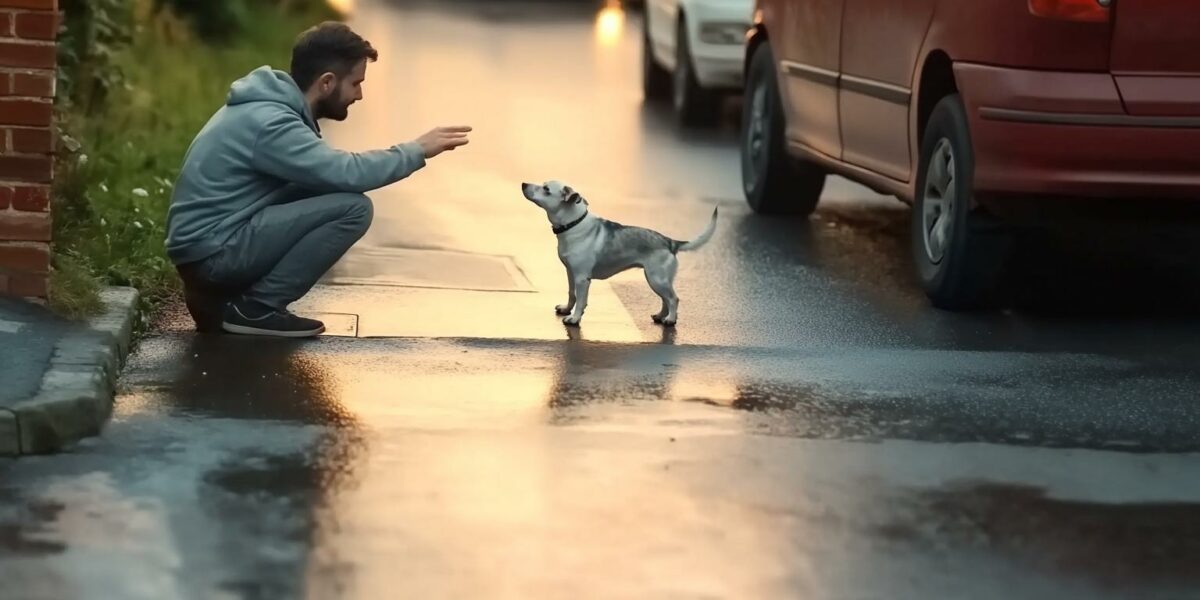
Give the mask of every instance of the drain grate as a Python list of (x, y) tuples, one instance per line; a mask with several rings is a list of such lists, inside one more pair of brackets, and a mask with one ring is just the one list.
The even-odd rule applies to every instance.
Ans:
[(333, 285), (360, 285), (511, 292), (534, 292), (533, 287), (512, 258), (508, 257), (441, 250), (373, 247), (354, 250), (345, 256), (331, 272), (324, 282)]

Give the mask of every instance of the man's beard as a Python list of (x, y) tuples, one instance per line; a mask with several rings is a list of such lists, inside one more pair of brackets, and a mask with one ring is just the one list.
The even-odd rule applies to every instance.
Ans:
[(336, 93), (338, 94), (329, 96), (318, 101), (316, 105), (316, 119), (329, 119), (337, 121), (344, 121), (348, 116), (348, 110), (350, 103), (344, 101), (340, 93)]

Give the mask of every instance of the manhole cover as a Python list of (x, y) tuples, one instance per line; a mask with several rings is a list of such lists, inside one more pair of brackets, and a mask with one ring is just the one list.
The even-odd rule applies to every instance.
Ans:
[(510, 257), (439, 250), (400, 248), (376, 248), (357, 249), (346, 255), (331, 272), (325, 283), (336, 285), (363, 285), (515, 292), (534, 292), (528, 280)]

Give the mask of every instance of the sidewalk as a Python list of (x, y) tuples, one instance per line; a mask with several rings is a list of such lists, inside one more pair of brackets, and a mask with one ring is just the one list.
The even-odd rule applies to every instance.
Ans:
[(74, 323), (58, 318), (43, 307), (16, 299), (0, 298), (0, 456), (55, 452), (84, 437), (97, 434), (111, 413), (116, 377), (129, 348), (138, 293), (133, 288), (111, 288), (102, 294), (105, 310), (101, 315), (87, 322)]

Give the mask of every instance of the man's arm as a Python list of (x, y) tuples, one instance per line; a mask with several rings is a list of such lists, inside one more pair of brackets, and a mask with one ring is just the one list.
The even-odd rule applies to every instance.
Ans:
[(352, 192), (364, 192), (376, 189), (403, 179), (423, 167), (427, 153), (419, 142), (409, 142), (386, 149), (358, 153), (342, 151), (331, 147), (296, 116), (281, 112), (265, 124), (256, 141), (252, 156), (252, 163), (254, 167), (281, 179), (307, 187)]

